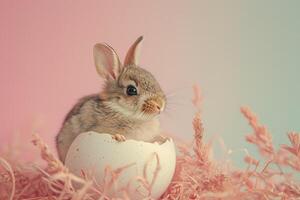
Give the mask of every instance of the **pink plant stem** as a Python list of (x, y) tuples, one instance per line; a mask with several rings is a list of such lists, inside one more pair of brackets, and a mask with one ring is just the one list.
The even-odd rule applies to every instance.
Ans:
[(4, 159), (0, 157), (0, 163), (10, 175), (11, 177), (12, 186), (11, 188), (11, 192), (9, 196), (9, 200), (13, 200), (13, 198), (15, 194), (15, 176), (12, 168), (10, 164)]

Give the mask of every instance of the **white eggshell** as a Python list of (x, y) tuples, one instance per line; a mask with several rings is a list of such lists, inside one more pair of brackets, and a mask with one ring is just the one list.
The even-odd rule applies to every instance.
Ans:
[(88, 132), (78, 135), (70, 147), (66, 157), (65, 163), (72, 173), (77, 175), (81, 175), (81, 169), (85, 172), (89, 172), (93, 171), (95, 177), (98, 183), (103, 186), (104, 185), (105, 167), (110, 166), (113, 170), (130, 164), (134, 164), (123, 171), (118, 179), (117, 183), (109, 193), (115, 196), (121, 197), (123, 193), (119, 190), (130, 183), (129, 195), (131, 199), (142, 199), (147, 191), (136, 178), (139, 177), (144, 177), (144, 169), (145, 171), (148, 182), (151, 183), (157, 164), (157, 157), (158, 157), (160, 169), (159, 170), (155, 181), (152, 187), (151, 194), (152, 198), (159, 198), (167, 188), (171, 181), (175, 170), (176, 158), (175, 148), (172, 139), (169, 139), (162, 144), (145, 142), (132, 140), (127, 140), (123, 142), (118, 142), (115, 140), (108, 134), (93, 132)]

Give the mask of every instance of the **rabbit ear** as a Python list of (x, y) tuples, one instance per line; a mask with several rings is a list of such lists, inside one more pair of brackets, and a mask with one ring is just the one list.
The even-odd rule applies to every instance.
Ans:
[(143, 36), (140, 36), (134, 43), (130, 48), (127, 53), (124, 63), (124, 66), (127, 66), (132, 64), (137, 65), (139, 64), (140, 51), (142, 44)]
[(121, 69), (121, 64), (117, 55), (113, 48), (108, 45), (104, 43), (104, 44), (99, 43), (94, 45), (93, 52), (94, 56), (94, 60), (98, 74), (107, 80), (112, 79), (117, 79), (120, 73)]

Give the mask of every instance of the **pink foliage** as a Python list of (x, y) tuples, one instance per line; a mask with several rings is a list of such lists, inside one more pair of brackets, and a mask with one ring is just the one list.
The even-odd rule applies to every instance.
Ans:
[(248, 121), (250, 125), (253, 129), (254, 130), (254, 134), (251, 134), (246, 136), (246, 140), (250, 143), (255, 144), (259, 149), (261, 154), (266, 156), (269, 157), (274, 155), (274, 148), (272, 142), (272, 137), (271, 135), (265, 126), (259, 124), (259, 123), (256, 116), (252, 113), (250, 109), (246, 107), (242, 107), (241, 110), (242, 113)]

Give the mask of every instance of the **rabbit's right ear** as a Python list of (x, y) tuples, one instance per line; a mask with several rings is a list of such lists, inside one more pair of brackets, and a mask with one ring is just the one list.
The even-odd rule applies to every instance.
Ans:
[(130, 48), (128, 51), (124, 62), (124, 66), (133, 65), (131, 64), (135, 65), (139, 65), (140, 50), (142, 45), (143, 37), (144, 36), (140, 36), (134, 43)]
[(98, 74), (107, 80), (112, 79), (116, 80), (119, 75), (121, 71), (121, 64), (118, 56), (114, 50), (113, 48), (106, 44), (105, 44), (97, 43), (99, 44), (95, 44), (93, 50), (94, 60)]

